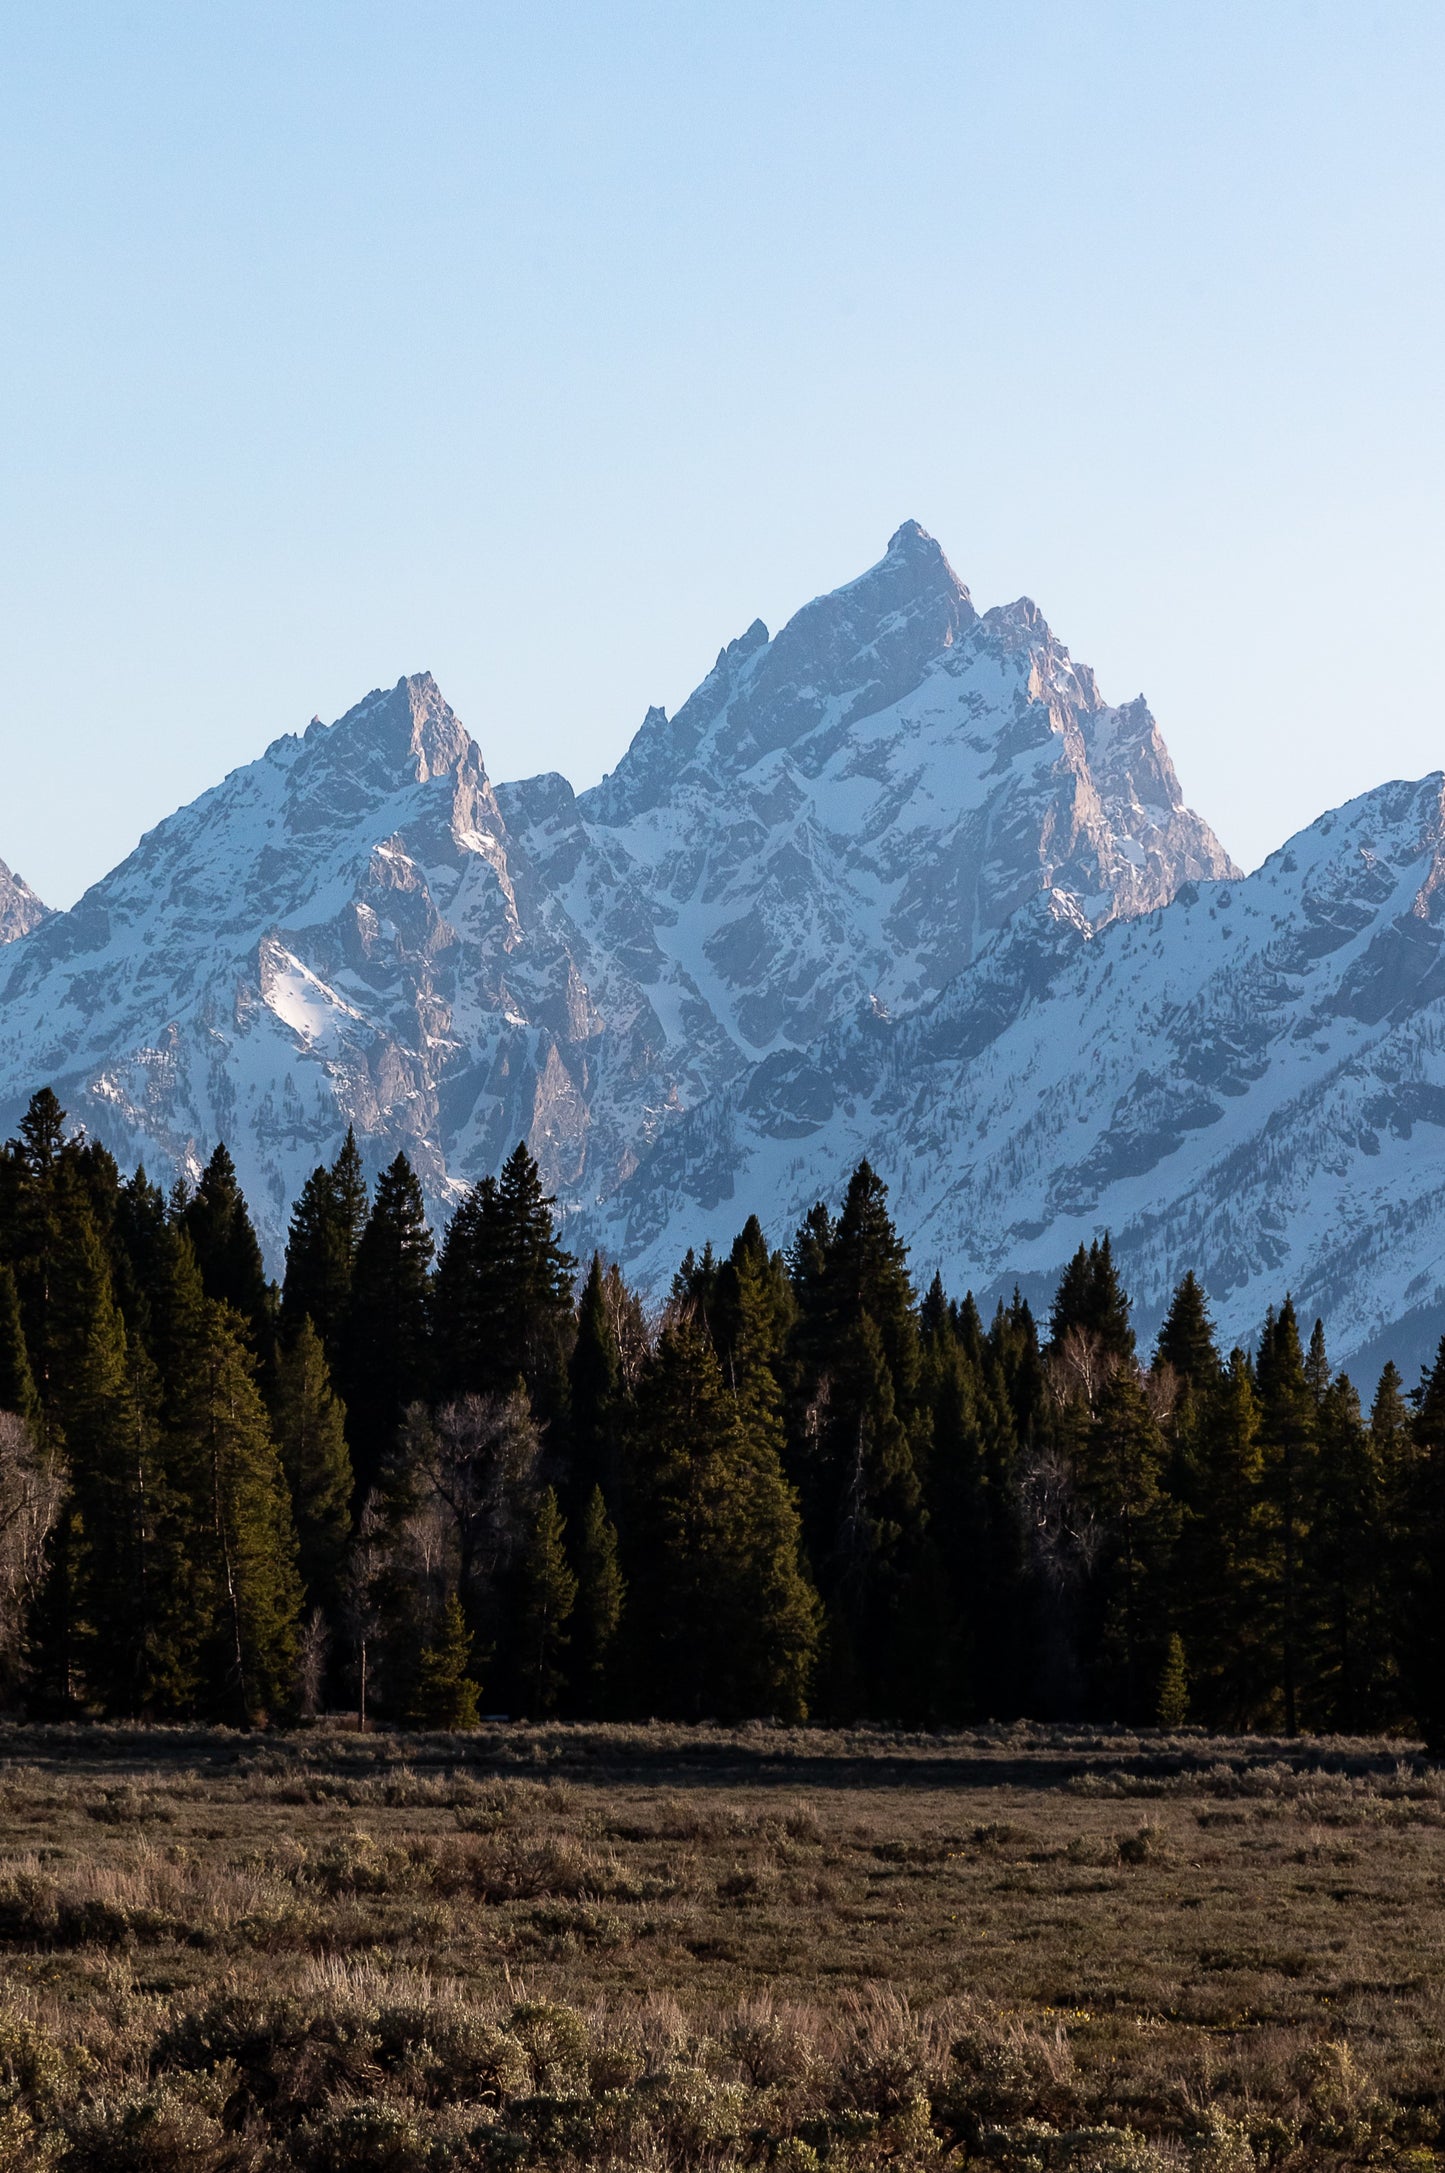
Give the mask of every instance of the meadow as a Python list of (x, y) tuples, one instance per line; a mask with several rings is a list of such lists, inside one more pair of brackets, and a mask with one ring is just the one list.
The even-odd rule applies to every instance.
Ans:
[(0, 2167), (140, 2169), (771, 2166), (1188, 2169), (1201, 2173), (1311, 2165), (1429, 2167), (1444, 2160), (1445, 1777), (1408, 1745), (1333, 1739), (1274, 1741), (1013, 1726), (953, 1734), (654, 1726), (488, 1726), (456, 1737), (17, 1726), (0, 1732)]

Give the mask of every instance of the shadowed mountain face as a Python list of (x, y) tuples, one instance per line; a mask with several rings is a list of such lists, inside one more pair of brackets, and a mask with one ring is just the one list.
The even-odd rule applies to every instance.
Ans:
[(805, 607), (774, 638), (754, 623), (673, 718), (652, 710), (613, 775), (581, 796), (555, 775), (493, 787), (478, 749), (426, 674), (373, 694), (335, 724), (286, 739), (154, 831), (71, 911), (20, 931), (0, 967), (0, 1122), (43, 1080), (127, 1163), (191, 1171), (226, 1137), (278, 1263), (287, 1213), (305, 1175), (354, 1121), (373, 1166), (406, 1149), (438, 1213), (525, 1135), (570, 1214), (576, 1243), (602, 1242), (657, 1287), (687, 1244), (728, 1237), (754, 1207), (777, 1239), (866, 1152), (886, 1176), (917, 1267), (959, 1287), (1046, 1286), (1079, 1239), (1111, 1226), (1147, 1317), (1187, 1265), (1205, 1275), (1229, 1333), (1246, 1334), (1287, 1283), (1351, 1351), (1445, 1287), (1445, 1215), (1436, 1216), (1445, 1128), (1440, 779), (1386, 787), (1317, 824), (1245, 880), (1183, 798), (1145, 702), (1110, 707), (1028, 601), (980, 614), (934, 542), (910, 522), (859, 580)]
[(7, 944), (28, 933), (49, 915), (49, 910), (23, 880), (0, 860), (0, 944)]

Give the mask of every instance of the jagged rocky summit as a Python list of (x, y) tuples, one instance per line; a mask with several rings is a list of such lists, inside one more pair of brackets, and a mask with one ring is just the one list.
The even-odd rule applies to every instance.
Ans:
[(28, 933), (49, 916), (49, 910), (21, 877), (0, 860), (0, 945), (9, 943)]
[[(907, 522), (868, 573), (804, 608), (772, 639), (759, 622), (733, 642), (675, 717), (653, 709), (613, 774), (580, 796), (558, 775), (493, 787), (479, 750), (425, 673), (369, 696), (336, 723), (286, 738), (155, 830), (72, 910), (21, 930), (0, 964), (0, 1120), (10, 1124), (41, 1080), (126, 1163), (193, 1173), (218, 1137), (228, 1140), (276, 1263), (299, 1184), (353, 1122), (374, 1167), (406, 1150), (438, 1214), (525, 1135), (583, 1244), (602, 1243), (659, 1288), (686, 1244), (726, 1236), (755, 1207), (777, 1237), (865, 1151), (887, 1176), (918, 1266), (984, 1289), (1022, 1274), (1041, 1289), (1080, 1235), (1111, 1225), (1147, 1306), (1187, 1264), (1206, 1275), (1228, 1329), (1245, 1334), (1283, 1277), (1319, 1294), (1345, 1347), (1368, 1332), (1359, 1292), (1331, 1252), (1408, 1194), (1420, 1233), (1434, 1118), (1390, 1065), (1429, 1066), (1425, 1046), (1392, 1039), (1428, 1012), (1436, 927), (1428, 787), (1391, 787), (1318, 826), (1246, 882), (1183, 796), (1144, 700), (1112, 708), (1027, 600), (980, 614), (934, 540)], [(1389, 1302), (1428, 1307), (1440, 1286), (1423, 1238), (1401, 1236)], [(1352, 972), (1395, 992), (1372, 1022), (1348, 1009), (1369, 1004)]]

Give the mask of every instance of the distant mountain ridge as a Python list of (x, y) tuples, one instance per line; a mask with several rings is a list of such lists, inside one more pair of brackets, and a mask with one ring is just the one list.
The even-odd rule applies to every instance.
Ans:
[(1029, 600), (979, 613), (935, 541), (910, 521), (860, 579), (802, 608), (775, 637), (755, 621), (672, 718), (653, 709), (612, 774), (581, 795), (556, 775), (493, 787), (480, 751), (426, 673), (373, 693), (333, 725), (286, 738), (155, 829), (69, 912), (18, 926), (0, 961), (0, 1122), (43, 1080), (124, 1162), (193, 1173), (219, 1136), (230, 1144), (275, 1264), (299, 1184), (353, 1122), (373, 1167), (406, 1150), (438, 1215), (525, 1135), (583, 1244), (601, 1243), (658, 1289), (686, 1244), (725, 1237), (754, 1208), (776, 1239), (866, 1151), (886, 1175), (918, 1268), (989, 1289), (1020, 1275), (1042, 1290), (1078, 1239), (1109, 1225), (1147, 1313), (1186, 1265), (1204, 1275), (1229, 1333), (1245, 1333), (1289, 1279), (1346, 1353), (1445, 1292), (1445, 1217), (1430, 1210), (1445, 1081), (1435, 1064), (1441, 780), (1384, 788), (1317, 824), (1246, 880), (1184, 798), (1145, 701), (1110, 706)]

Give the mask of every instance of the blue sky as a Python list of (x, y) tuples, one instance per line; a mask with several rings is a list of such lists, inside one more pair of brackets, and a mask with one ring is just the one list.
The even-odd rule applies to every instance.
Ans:
[(1028, 592), (1114, 700), (1148, 693), (1191, 798), (1248, 864), (1325, 806), (1383, 779), (1445, 765), (1438, 671), (1445, 463), (1445, 13), (1436, 0), (1150, 0), (873, 0), (577, 5), (291, 0), (285, 5), (47, 1), (0, 19), (0, 395), (1, 855), (65, 904), (157, 819), (316, 711), (331, 718), (372, 686), (431, 667), (500, 777), (555, 766), (584, 784), (611, 766), (652, 700), (674, 706), (755, 613), (771, 624), (872, 561), (904, 516), (934, 531), (982, 606)]

